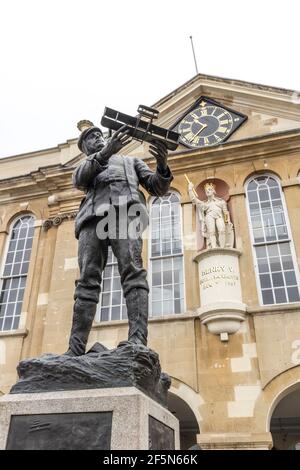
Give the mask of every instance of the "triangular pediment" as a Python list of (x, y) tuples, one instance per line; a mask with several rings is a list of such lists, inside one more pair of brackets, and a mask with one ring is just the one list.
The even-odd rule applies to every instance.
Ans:
[[(247, 120), (230, 135), (225, 141), (214, 146), (219, 147), (246, 140), (257, 140), (291, 132), (300, 130), (300, 94), (294, 91), (250, 83), (242, 81), (221, 78), (199, 74), (155, 103), (150, 106), (159, 110), (159, 116), (155, 123), (159, 126), (169, 129), (185, 115), (200, 97), (206, 97), (224, 107), (247, 116)], [(49, 168), (58, 166), (66, 170), (76, 167), (79, 163), (85, 159), (85, 155), (80, 152), (77, 146), (77, 139), (72, 139), (53, 148), (5, 158), (0, 160), (1, 179), (20, 177), (30, 174), (42, 168)], [(134, 140), (124, 149), (123, 154), (133, 155), (142, 158), (149, 156), (148, 145)], [(180, 144), (175, 152), (181, 152), (188, 149), (184, 145)]]
[[(247, 120), (227, 138), (226, 143), (268, 136), (300, 128), (300, 95), (294, 91), (250, 83), (236, 80), (226, 79), (199, 74), (183, 85), (152, 105), (160, 112), (158, 120), (154, 123), (165, 128), (172, 128), (175, 123), (186, 115), (188, 111), (200, 97), (204, 96), (218, 103), (222, 106), (247, 116)], [(134, 142), (128, 152), (142, 154), (145, 150), (144, 146)], [(178, 151), (185, 149), (184, 145), (179, 145)]]

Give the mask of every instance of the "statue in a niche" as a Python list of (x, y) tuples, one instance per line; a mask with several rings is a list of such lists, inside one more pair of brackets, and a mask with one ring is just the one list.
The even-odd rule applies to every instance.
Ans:
[(216, 188), (214, 184), (209, 182), (205, 184), (204, 188), (207, 199), (205, 201), (201, 201), (195, 192), (193, 183), (189, 181), (188, 186), (188, 192), (191, 200), (196, 206), (199, 219), (202, 229), (202, 234), (206, 239), (206, 249), (221, 248), (233, 248), (234, 238), (233, 225), (230, 219), (230, 214), (226, 202), (221, 198), (216, 195)]

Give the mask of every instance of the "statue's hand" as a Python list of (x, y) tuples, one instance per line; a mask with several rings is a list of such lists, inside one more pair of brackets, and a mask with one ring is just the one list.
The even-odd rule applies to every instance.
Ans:
[(126, 125), (123, 125), (119, 130), (115, 132), (111, 139), (110, 138), (104, 148), (100, 151), (101, 159), (107, 160), (113, 155), (117, 153), (125, 146), (131, 141), (131, 137), (129, 135), (129, 130)]
[(156, 142), (149, 146), (149, 152), (154, 156), (157, 162), (157, 166), (158, 168), (162, 173), (166, 171), (168, 166), (167, 164), (167, 160), (168, 150), (166, 146), (163, 142), (158, 141), (154, 141)]

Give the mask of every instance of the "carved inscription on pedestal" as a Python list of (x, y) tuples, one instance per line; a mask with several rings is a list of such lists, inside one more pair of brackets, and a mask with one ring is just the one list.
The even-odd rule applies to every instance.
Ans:
[(111, 442), (112, 412), (91, 412), (89, 413), (73, 413), (51, 414), (21, 415), (12, 416), (11, 420), (6, 449), (9, 450), (110, 450)]

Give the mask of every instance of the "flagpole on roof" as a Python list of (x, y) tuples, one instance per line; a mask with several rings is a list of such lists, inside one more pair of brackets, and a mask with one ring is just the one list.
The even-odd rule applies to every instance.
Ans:
[(196, 58), (194, 49), (193, 40), (192, 36), (190, 36), (191, 43), (193, 55), (195, 64), (196, 74), (198, 74), (198, 70)]

